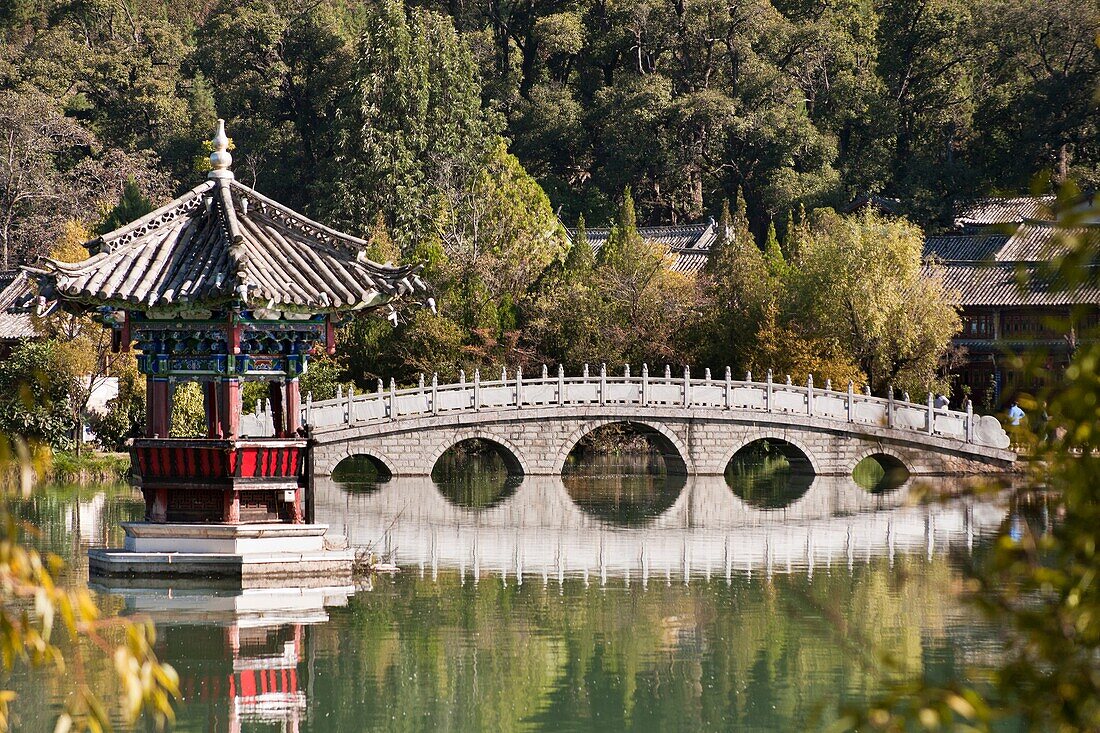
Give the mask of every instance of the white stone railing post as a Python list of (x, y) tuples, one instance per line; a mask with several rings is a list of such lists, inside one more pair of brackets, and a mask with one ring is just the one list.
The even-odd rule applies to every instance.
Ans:
[(438, 414), (438, 372), (433, 373), (431, 399), (431, 408), (433, 416)]
[(934, 396), (932, 392), (929, 392), (927, 398), (927, 420), (926, 431), (928, 435), (934, 435)]
[(517, 409), (521, 409), (523, 404), (523, 399), (522, 395), (523, 383), (522, 367), (517, 365), (516, 376), (516, 380), (515, 384), (516, 388), (516, 405)]
[(624, 378), (628, 380), (631, 378), (631, 374), (630, 363), (626, 363), (624, 366)]
[(847, 422), (853, 422), (854, 410), (854, 381), (849, 380), (847, 391)]
[(765, 400), (765, 410), (771, 413), (773, 405), (773, 374), (771, 369), (768, 369), (766, 377)]
[(643, 363), (641, 374), (640, 397), (640, 404), (643, 406), (648, 406), (649, 398), (649, 376), (647, 363)]
[(725, 380), (724, 405), (727, 410), (731, 409), (732, 403), (732, 386), (731, 369), (728, 365), (725, 370)]
[(475, 368), (473, 386), (473, 392), (474, 410), (479, 411), (481, 407), (480, 384), (480, 372), (479, 368)]
[(307, 426), (312, 426), (312, 403), (313, 399), (311, 390), (306, 394), (305, 407), (305, 419), (304, 421)]
[(706, 367), (704, 371), (704, 381), (709, 387), (712, 377), (710, 367)]
[(966, 407), (965, 429), (966, 443), (972, 443), (974, 438), (974, 418), (972, 401), (967, 398)]
[(377, 394), (381, 395), (384, 391), (384, 384), (382, 379), (378, 377), (376, 388)]
[(813, 379), (812, 374), (809, 374), (807, 380), (807, 416), (813, 416), (813, 402), (814, 398), (813, 391)]
[(466, 374), (464, 369), (460, 369), (459, 376), (459, 384), (464, 388), (466, 384)]
[(564, 366), (559, 363), (557, 379), (557, 403), (559, 406), (564, 404), (565, 397), (564, 396), (565, 383), (564, 372)]
[(352, 426), (355, 422), (354, 413), (354, 386), (349, 385), (346, 398), (347, 410), (347, 424)]
[(395, 379), (391, 377), (389, 387), (389, 393), (388, 397), (389, 405), (389, 415), (391, 420), (397, 418), (398, 414), (398, 408), (396, 398), (396, 386)]
[(583, 366), (582, 377), (582, 381), (587, 384), (589, 377), (589, 366), (587, 362)]
[(665, 364), (664, 377), (667, 382), (671, 383), (671, 368), (669, 364)]
[(544, 382), (548, 379), (548, 368), (546, 364), (542, 364), (541, 371), (541, 377)]
[(598, 392), (599, 403), (601, 406), (605, 404), (606, 380), (606, 363), (601, 364), (599, 379)]
[(506, 366), (502, 364), (501, 372), (500, 381), (503, 386), (507, 386), (507, 379)]
[(887, 395), (887, 428), (893, 428), (894, 422), (894, 393), (893, 386), (889, 384)]
[(684, 366), (683, 387), (683, 406), (688, 407), (690, 403), (690, 367), (686, 365)]

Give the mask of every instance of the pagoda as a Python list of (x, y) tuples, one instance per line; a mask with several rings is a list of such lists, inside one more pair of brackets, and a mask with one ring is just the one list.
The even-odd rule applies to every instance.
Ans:
[[(328, 228), (236, 181), (223, 120), (218, 121), (207, 180), (178, 198), (131, 223), (85, 244), (93, 256), (76, 264), (48, 260), (31, 270), (43, 299), (71, 310), (93, 310), (112, 330), (116, 350), (136, 349), (139, 369), (146, 377), (146, 437), (131, 441), (132, 473), (146, 500), (145, 522), (126, 523), (126, 551), (92, 551), (92, 572), (132, 574), (219, 574), (216, 568), (249, 565), (247, 554), (312, 553), (296, 564), (285, 558), (250, 568), (255, 573), (285, 574), (306, 568), (324, 571), (315, 561), (324, 550), (324, 526), (307, 524), (309, 446), (302, 420), (299, 378), (307, 371), (311, 355), (322, 349), (333, 354), (335, 327), (352, 312), (376, 309), (402, 299), (431, 302), (416, 266), (381, 265), (366, 258), (364, 240)], [(170, 438), (174, 391), (188, 380), (203, 385), (205, 438)], [(241, 435), (241, 389), (246, 381), (264, 381), (272, 408), (273, 438)]]

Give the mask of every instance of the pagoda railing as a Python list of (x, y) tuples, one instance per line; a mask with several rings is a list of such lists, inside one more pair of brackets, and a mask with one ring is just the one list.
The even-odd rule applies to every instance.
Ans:
[[(586, 369), (580, 376), (565, 376), (564, 371), (528, 378), (518, 369), (509, 375), (503, 369), (499, 379), (483, 380), (476, 370), (472, 380), (460, 379), (459, 383), (440, 385), (436, 376), (411, 388), (397, 389), (394, 382), (371, 393), (343, 392), (335, 399), (314, 402), (309, 394), (302, 408), (302, 422), (318, 430), (401, 419), (465, 412), (601, 406), (633, 406), (644, 408), (730, 410), (803, 416), (860, 425), (875, 426), (1000, 448), (1008, 446), (1004, 432), (995, 417), (975, 415), (969, 400), (964, 411), (936, 407), (931, 392), (923, 403), (912, 402), (906, 393), (897, 398), (891, 388), (885, 398), (856, 391), (852, 384), (838, 391), (827, 381), (823, 387), (815, 386), (811, 375), (806, 384), (792, 384), (789, 378), (776, 382), (770, 373), (764, 381), (753, 381), (751, 373), (743, 380), (733, 380), (728, 369), (723, 377), (713, 379), (708, 369), (703, 378), (693, 378), (688, 368), (675, 377), (667, 367), (663, 375), (653, 376), (644, 365), (640, 374), (631, 374), (629, 366), (619, 375), (608, 374), (604, 366), (595, 374)], [(245, 416), (242, 428), (246, 434), (260, 437), (271, 431), (266, 407), (258, 405), (255, 413)]]

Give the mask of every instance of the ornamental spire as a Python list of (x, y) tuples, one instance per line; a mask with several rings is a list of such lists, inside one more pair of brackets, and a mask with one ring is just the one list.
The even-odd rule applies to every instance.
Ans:
[(209, 158), (212, 169), (208, 175), (209, 179), (231, 179), (235, 176), (229, 169), (232, 163), (232, 155), (228, 150), (229, 140), (225, 131), (225, 119), (218, 119), (216, 132), (211, 142), (213, 150)]

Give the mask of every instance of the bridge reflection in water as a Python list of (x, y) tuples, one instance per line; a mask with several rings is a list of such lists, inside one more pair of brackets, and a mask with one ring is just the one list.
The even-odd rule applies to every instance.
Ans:
[[(586, 485), (584, 477), (530, 476), (504, 490), (502, 500), (475, 509), (453, 500), (450, 492), (428, 477), (405, 477), (348, 487), (333, 478), (317, 479), (316, 520), (330, 524), (330, 532), (346, 534), (351, 544), (391, 556), (398, 565), (434, 575), (442, 570), (456, 570), (474, 581), (489, 575), (519, 582), (538, 576), (545, 582), (579, 576), (603, 583), (609, 579), (688, 582), (694, 578), (731, 577), (735, 574), (813, 572), (837, 564), (851, 565), (878, 556), (968, 552), (979, 535), (997, 532), (1007, 513), (1007, 506), (986, 497), (980, 502), (959, 499), (919, 505), (912, 481), (890, 492), (869, 492), (847, 477), (794, 477), (785, 489), (786, 501), (745, 501), (722, 476), (671, 477), (614, 476)], [(607, 497), (615, 496), (642, 508), (633, 512)], [(936, 480), (921, 480), (919, 486), (927, 487)], [(947, 487), (931, 486), (933, 495)]]

